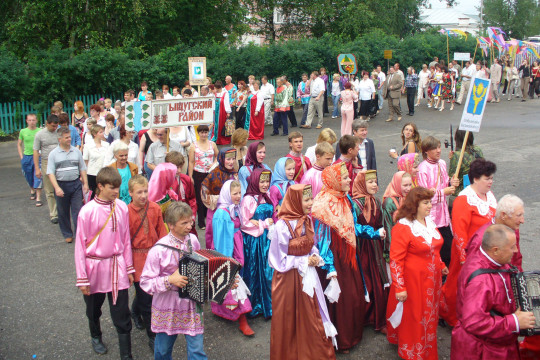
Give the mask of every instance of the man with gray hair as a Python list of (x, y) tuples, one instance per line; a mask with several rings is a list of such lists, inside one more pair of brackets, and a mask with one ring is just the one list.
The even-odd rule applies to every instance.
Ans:
[[(361, 165), (364, 170), (377, 170), (376, 158), (374, 144), (372, 139), (367, 138), (369, 125), (368, 121), (364, 120), (355, 120), (352, 125), (352, 130), (353, 136), (359, 138), (361, 142), (360, 141), (358, 156), (358, 164)], [(338, 141), (338, 145), (336, 147), (336, 153), (335, 158), (339, 160), (341, 153)]]
[(520, 251), (519, 238), (519, 226), (524, 223), (524, 202), (518, 197), (511, 194), (507, 194), (500, 199), (497, 205), (495, 217), (477, 230), (468, 243), (466, 251), (468, 257), (479, 251), (484, 234), (490, 225), (495, 224), (502, 224), (507, 226), (515, 232), (517, 252), (512, 256), (511, 264), (519, 269), (519, 271), (523, 271), (522, 266), (522, 255)]
[(479, 251), (467, 257), (458, 279), (457, 314), (458, 321), (452, 332), (451, 351), (451, 359), (479, 359), (519, 359), (518, 342), (519, 330), (528, 329), (535, 327), (535, 318), (533, 312), (524, 312), (516, 305), (512, 290), (510, 274), (512, 270), (510, 263), (513, 256), (517, 251), (516, 240), (514, 230), (503, 224), (495, 224), (488, 227), (482, 238), (482, 244)]
[[(66, 242), (71, 243), (77, 227), (77, 220), (82, 204), (83, 193), (88, 192), (88, 183), (87, 179), (86, 166), (81, 153), (78, 149), (71, 145), (71, 130), (66, 127), (62, 127), (57, 130), (58, 142), (58, 146), (49, 153), (47, 167), (47, 175), (54, 189), (57, 206), (59, 225)], [(70, 217), (70, 212), (73, 223), (73, 231)]]

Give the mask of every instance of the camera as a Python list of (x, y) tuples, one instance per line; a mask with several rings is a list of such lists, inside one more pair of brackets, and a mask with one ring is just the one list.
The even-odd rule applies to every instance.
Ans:
[(444, 144), (445, 148), (448, 148), (449, 146), (449, 141), (446, 139), (445, 138)]

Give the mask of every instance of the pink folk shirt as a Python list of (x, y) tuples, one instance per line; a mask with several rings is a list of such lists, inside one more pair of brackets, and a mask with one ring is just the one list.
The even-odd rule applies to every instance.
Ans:
[(180, 253), (172, 249), (158, 245), (163, 244), (185, 251), (189, 251), (188, 240), (191, 240), (192, 250), (200, 250), (200, 245), (195, 235), (189, 234), (182, 239), (178, 239), (170, 233), (158, 241), (149, 252), (140, 280), (140, 285), (143, 290), (153, 296), (151, 328), (153, 332), (171, 335), (181, 334), (195, 336), (204, 332), (202, 309), (199, 313), (195, 302), (187, 298), (180, 298), (178, 292), (179, 288), (169, 283), (167, 278), (179, 268)]
[[(119, 290), (129, 289), (130, 285), (128, 274), (134, 273), (129, 227), (129, 214), (127, 206), (124, 202), (117, 199), (113, 216), (107, 221), (114, 203), (102, 201), (97, 197), (84, 206), (79, 213), (75, 247), (75, 262), (78, 287), (90, 286), (90, 294), (113, 292), (113, 301), (115, 305), (117, 296)], [(98, 237), (92, 242), (95, 236), (106, 222), (107, 223)]]
[(312, 195), (314, 199), (321, 190), (322, 188), (322, 173), (323, 169), (316, 164), (314, 164), (312, 168), (307, 171), (302, 178), (300, 182), (302, 184), (308, 184), (312, 186)]
[(437, 162), (433, 162), (430, 160), (425, 160), (418, 165), (418, 186), (419, 186), (429, 189), (435, 188), (435, 194), (431, 201), (432, 207), (430, 214), (431, 219), (435, 222), (437, 228), (448, 226), (450, 223), (450, 217), (446, 200), (446, 195), (444, 195), (444, 189), (449, 185), (449, 178), (447, 172), (446, 164), (444, 160), (440, 160)]

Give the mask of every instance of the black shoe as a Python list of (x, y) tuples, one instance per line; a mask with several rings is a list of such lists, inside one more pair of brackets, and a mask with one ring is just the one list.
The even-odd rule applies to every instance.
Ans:
[(126, 334), (118, 334), (119, 342), (120, 356), (121, 360), (133, 360), (132, 354), (131, 351), (131, 338), (130, 333)]
[(293, 125), (289, 127), (294, 128), (298, 127), (298, 125), (297, 125)]
[(95, 352), (100, 355), (103, 355), (107, 353), (107, 349), (105, 345), (103, 343), (101, 339), (101, 335), (100, 337), (96, 337), (91, 339), (92, 347)]
[(51, 218), (51, 223), (54, 224), (58, 224), (59, 223), (58, 218), (53, 218), (52, 220)]
[(145, 327), (142, 320), (141, 316), (132, 312), (131, 316), (134, 324), (137, 329), (141, 330), (145, 329)]
[(275, 136), (279, 135), (279, 133), (272, 133), (271, 136)]
[(280, 136), (288, 136), (288, 134), (285, 134), (285, 133)]

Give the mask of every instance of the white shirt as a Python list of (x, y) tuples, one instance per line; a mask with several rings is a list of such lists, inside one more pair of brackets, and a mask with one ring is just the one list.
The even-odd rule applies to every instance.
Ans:
[(386, 74), (382, 71), (378, 73), (379, 85), (379, 89), (382, 88), (383, 85), (386, 80)]
[(262, 90), (257, 91), (253, 90), (251, 91), (253, 95), (257, 95), (256, 107), (255, 111), (258, 112), (259, 112), (261, 108), (264, 103), (264, 94), (260, 91)]
[[(469, 67), (465, 67), (462, 71), (462, 81), (469, 81), (475, 76), (476, 72), (475, 66), (471, 65)], [(466, 78), (464, 77), (465, 75), (468, 76), (470, 76), (470, 78)]]
[(267, 82), (266, 84), (261, 84), (259, 92), (260, 92), (262, 97), (263, 97), (263, 100), (272, 98), (270, 97), (275, 94), (275, 89), (273, 85), (271, 83)]
[(182, 99), (183, 98), (182, 95), (178, 94), (177, 95), (172, 97), (172, 98), (177, 99)]
[(365, 100), (370, 100), (372, 99), (372, 95), (375, 91), (374, 83), (371, 79), (367, 79), (367, 80), (362, 79), (359, 83), (359, 94), (360, 100), (367, 101)]
[(104, 167), (108, 165), (104, 161), (107, 154), (109, 150), (109, 144), (105, 141), (101, 141), (101, 145), (98, 149), (95, 145), (93, 138), (92, 141), (87, 142), (84, 147), (83, 152), (83, 160), (88, 161), (87, 170), (88, 175), (96, 176), (99, 171)]
[(475, 77), (481, 79), (488, 79), (488, 77), (486, 71), (483, 69), (478, 70), (480, 71), (475, 71)]
[(361, 160), (361, 164), (366, 170), (367, 168), (367, 164), (366, 149), (366, 145), (368, 142), (367, 138), (366, 140), (365, 138), (364, 140), (359, 146), (359, 155)]
[(338, 81), (334, 82), (333, 80), (332, 83), (332, 88), (331, 95), (334, 96), (339, 96), (341, 92), (340, 86), (340, 82)]
[(317, 97), (321, 91), (324, 92), (325, 90), (325, 86), (324, 81), (322, 78), (318, 77), (314, 80), (313, 80), (310, 86), (310, 91), (311, 97)]
[(431, 74), (430, 70), (425, 71), (423, 70), (419, 72), (419, 87), (423, 88), (427, 86), (429, 78)]
[(169, 93), (167, 93), (163, 95), (164, 97), (164, 99), (173, 99), (173, 98), (172, 94), (168, 92)]

